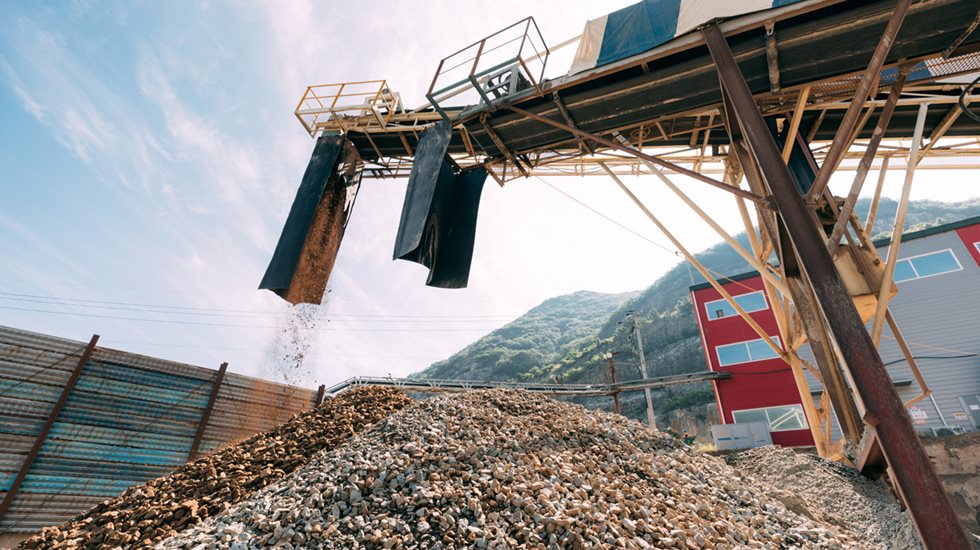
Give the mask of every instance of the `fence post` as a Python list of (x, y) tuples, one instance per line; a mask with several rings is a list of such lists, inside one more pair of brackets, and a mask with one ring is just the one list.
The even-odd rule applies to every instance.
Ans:
[(209, 400), (199, 423), (197, 431), (188, 456), (188, 462), (192, 462), (197, 458), (198, 450), (204, 434), (226, 372), (228, 363), (224, 362), (220, 366), (215, 378)]
[(322, 404), (325, 392), (325, 385), (320, 385), (317, 392), (314, 408), (318, 407)]
[(25, 479), (34, 461), (37, 457), (53, 425), (64, 406), (69, 395), (76, 385), (84, 366), (88, 361), (99, 339), (99, 334), (94, 334), (90, 340), (66, 383), (58, 400), (52, 409), (47, 419), (25, 459), (13, 483), (0, 504), (0, 521), (5, 516)]

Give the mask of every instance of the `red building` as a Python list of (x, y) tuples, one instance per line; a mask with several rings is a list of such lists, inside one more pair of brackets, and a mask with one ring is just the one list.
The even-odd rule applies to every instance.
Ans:
[[(737, 313), (709, 283), (691, 287), (691, 296), (696, 312), (707, 363), (711, 370), (732, 373), (731, 379), (713, 381), (720, 419), (724, 423), (762, 421), (769, 422), (773, 443), (785, 446), (810, 446), (814, 444), (802, 403), (791, 369)], [(723, 287), (777, 344), (783, 345), (778, 336), (777, 322), (764, 291), (761, 277), (756, 272), (723, 279)]]

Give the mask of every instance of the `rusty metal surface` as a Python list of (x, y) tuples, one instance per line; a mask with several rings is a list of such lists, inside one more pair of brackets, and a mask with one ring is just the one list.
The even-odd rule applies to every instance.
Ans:
[(188, 455), (188, 461), (191, 462), (197, 458), (198, 450), (212, 412), (228, 366), (228, 362), (224, 362), (220, 366), (213, 383), (211, 393), (207, 405), (204, 410)]
[[(114, 350), (96, 347), (82, 368), (75, 385), (50, 429), (0, 524), (0, 532), (28, 532), (59, 523), (102, 500), (116, 495), (131, 486), (165, 474), (186, 461), (214, 386), (215, 370)], [(0, 498), (6, 497), (72, 373), (86, 347), (84, 343), (0, 326)], [(229, 373), (221, 384), (197, 452), (204, 454), (273, 427), (297, 413), (312, 407), (316, 392)]]
[(95, 334), (90, 340), (54, 405), (19, 470), (0, 504), (0, 520), (2, 520), (30, 470), (55, 422), (62, 410), (71, 392), (74, 388), (81, 374), (83, 367), (91, 355), (99, 339), (99, 335)]

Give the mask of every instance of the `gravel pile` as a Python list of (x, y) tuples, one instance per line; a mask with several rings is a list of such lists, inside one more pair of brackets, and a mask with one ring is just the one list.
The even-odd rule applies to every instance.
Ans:
[(334, 448), (412, 401), (401, 391), (382, 388), (360, 388), (328, 400), (315, 410), (299, 414), (281, 426), (182, 467), (169, 475), (129, 489), (120, 496), (102, 503), (91, 510), (58, 527), (44, 529), (42, 533), (21, 543), (21, 548), (102, 548), (148, 546), (219, 513), (257, 491), (304, 466), (320, 451)]
[(827, 461), (814, 454), (795, 452), (789, 449), (770, 446), (745, 451), (730, 455), (725, 458), (739, 473), (771, 487), (770, 494), (785, 504), (790, 510), (819, 522), (832, 525), (839, 531), (848, 532), (866, 542), (870, 547), (891, 550), (918, 549), (922, 548), (910, 516), (900, 508), (896, 499), (882, 482), (868, 479), (855, 470), (836, 462)]
[(593, 411), (515, 390), (491, 390), (446, 396), (415, 403), (338, 447), (321, 454), (308, 465), (209, 520), (162, 542), (163, 548), (441, 548), (586, 547), (714, 549), (799, 547), (810, 548), (863, 548), (853, 535), (839, 533), (790, 511), (762, 487), (743, 480), (725, 463), (617, 415)]

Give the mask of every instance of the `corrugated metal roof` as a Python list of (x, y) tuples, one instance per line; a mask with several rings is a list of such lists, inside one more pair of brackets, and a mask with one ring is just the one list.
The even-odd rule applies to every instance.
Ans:
[[(76, 383), (5, 517), (0, 520), (0, 532), (29, 532), (60, 523), (131, 486), (162, 475), (185, 463), (213, 388), (215, 370), (114, 350), (96, 348)], [(84, 350), (83, 343), (0, 326), (0, 499), (9, 489)], [(229, 373), (222, 383), (199, 450), (205, 454), (271, 428), (313, 405), (316, 392)]]

